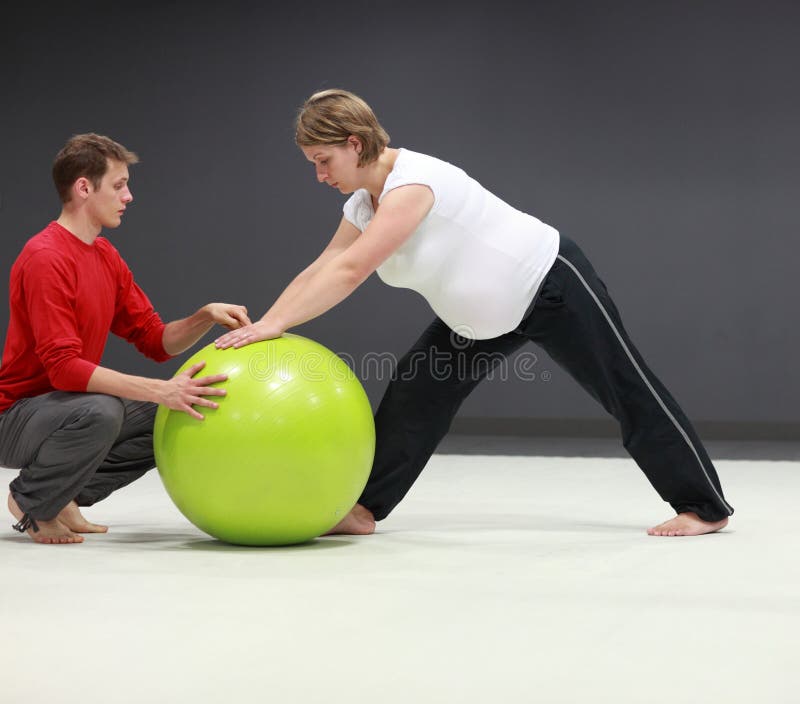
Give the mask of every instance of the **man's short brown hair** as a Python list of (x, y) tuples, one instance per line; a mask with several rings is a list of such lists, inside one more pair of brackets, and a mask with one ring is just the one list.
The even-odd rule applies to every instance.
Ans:
[(103, 177), (108, 169), (108, 159), (131, 165), (138, 162), (138, 156), (108, 137), (92, 133), (73, 136), (58, 153), (53, 164), (52, 174), (55, 185), (62, 203), (67, 203), (71, 198), (71, 187), (79, 177), (87, 177), (95, 189), (99, 188)]

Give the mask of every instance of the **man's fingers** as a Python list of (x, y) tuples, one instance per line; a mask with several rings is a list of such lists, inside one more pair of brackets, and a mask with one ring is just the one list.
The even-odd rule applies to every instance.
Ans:
[[(206, 387), (212, 384), (223, 382), (227, 380), (228, 378), (226, 374), (219, 374), (215, 375), (207, 376), (201, 378), (193, 379), (193, 382), (199, 386)], [(214, 393), (221, 392), (221, 395), (225, 393), (225, 389), (214, 388), (216, 389), (204, 389), (204, 393)]]
[(208, 408), (216, 410), (220, 407), (216, 402), (206, 399), (201, 396), (196, 396), (192, 397), (189, 397), (186, 402), (180, 409), (192, 417), (198, 420), (204, 420), (204, 416), (194, 408), (196, 406)]
[(240, 308), (234, 310), (230, 312), (231, 317), (238, 321), (240, 327), (252, 324), (247, 314), (247, 310), (244, 308)]
[(247, 314), (247, 309), (243, 306), (238, 306), (228, 305), (221, 308), (216, 319), (217, 322), (231, 330), (239, 329), (252, 323)]
[(205, 407), (213, 409), (218, 409), (219, 405), (217, 403), (202, 397), (203, 396), (195, 396), (190, 402), (192, 406), (198, 406)]
[(201, 361), (194, 364), (183, 372), (186, 376), (192, 377), (202, 369), (204, 368), (206, 364), (205, 361)]
[(182, 410), (192, 417), (198, 420), (204, 420), (204, 416), (197, 411), (190, 405), (186, 405)]
[(196, 388), (192, 390), (196, 395), (201, 396), (225, 396), (226, 394), (225, 389), (214, 387), (202, 386)]

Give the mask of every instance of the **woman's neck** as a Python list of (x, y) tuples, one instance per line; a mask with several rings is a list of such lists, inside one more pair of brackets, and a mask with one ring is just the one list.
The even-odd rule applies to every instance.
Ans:
[(386, 180), (394, 167), (396, 161), (399, 154), (399, 149), (395, 149), (385, 148), (376, 161), (368, 166), (364, 186), (372, 197), (373, 205), (376, 205), (385, 185)]

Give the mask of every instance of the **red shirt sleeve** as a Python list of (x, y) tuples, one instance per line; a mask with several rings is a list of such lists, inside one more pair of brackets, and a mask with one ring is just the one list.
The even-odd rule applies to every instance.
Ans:
[(76, 274), (57, 253), (51, 250), (40, 250), (29, 259), (23, 281), (27, 311), (35, 343), (35, 352), (42, 364), (53, 387), (65, 391), (85, 391), (89, 380), (97, 365), (83, 358), (83, 345), (75, 316)]
[(165, 325), (159, 315), (155, 311), (148, 297), (136, 283), (132, 273), (122, 258), (117, 255), (119, 267), (119, 285), (116, 298), (114, 316), (111, 328), (113, 333), (135, 345), (142, 354), (161, 363), (172, 358), (163, 347), (163, 334)]

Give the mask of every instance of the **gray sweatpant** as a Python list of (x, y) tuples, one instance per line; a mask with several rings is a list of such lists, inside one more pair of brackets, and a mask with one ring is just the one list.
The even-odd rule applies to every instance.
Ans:
[(61, 392), (57, 391), (18, 401), (0, 415), (0, 465), (21, 470), (18, 476), (10, 485), (12, 495), (23, 512), (34, 520), (51, 520), (73, 499), (81, 506), (89, 506), (105, 498), (114, 491), (136, 480), (155, 465), (152, 442), (153, 425), (157, 404), (134, 401), (103, 394)]

